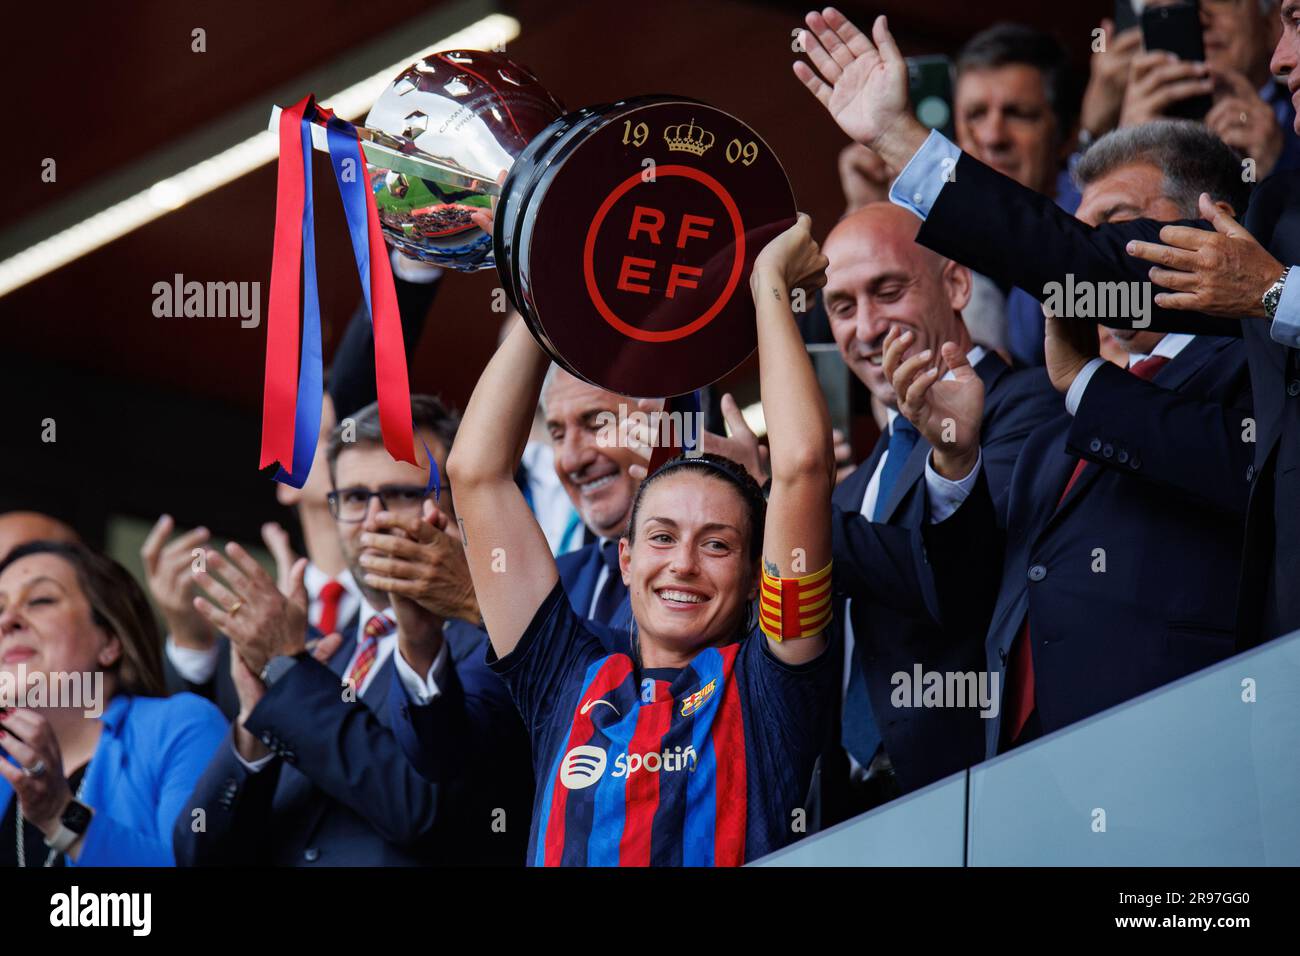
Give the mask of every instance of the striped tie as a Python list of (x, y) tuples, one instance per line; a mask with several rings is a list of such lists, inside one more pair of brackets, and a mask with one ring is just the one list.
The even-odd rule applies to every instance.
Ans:
[(372, 617), (367, 623), (364, 629), (359, 652), (347, 677), (347, 682), (359, 692), (376, 659), (379, 639), (391, 632), (394, 626), (392, 621), (384, 615), (380, 614)]

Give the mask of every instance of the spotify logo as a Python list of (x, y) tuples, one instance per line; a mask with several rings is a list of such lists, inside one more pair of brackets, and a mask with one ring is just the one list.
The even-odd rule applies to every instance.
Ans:
[(605, 751), (598, 747), (587, 745), (579, 745), (570, 750), (563, 759), (560, 770), (560, 781), (568, 790), (578, 790), (587, 788), (598, 782), (605, 770), (607, 759)]

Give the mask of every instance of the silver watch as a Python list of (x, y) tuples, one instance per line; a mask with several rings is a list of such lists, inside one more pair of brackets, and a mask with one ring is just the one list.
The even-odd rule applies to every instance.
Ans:
[(1270, 320), (1274, 318), (1282, 293), (1284, 285), (1292, 267), (1288, 266), (1284, 270), (1278, 280), (1276, 280), (1262, 296), (1262, 303), (1266, 316)]

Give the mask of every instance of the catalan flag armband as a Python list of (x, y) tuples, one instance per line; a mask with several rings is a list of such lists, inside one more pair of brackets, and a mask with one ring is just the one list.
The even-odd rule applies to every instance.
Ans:
[(763, 633), (778, 643), (784, 640), (812, 637), (827, 628), (831, 619), (831, 562), (813, 574), (798, 578), (777, 578), (763, 570), (760, 593), (759, 626)]

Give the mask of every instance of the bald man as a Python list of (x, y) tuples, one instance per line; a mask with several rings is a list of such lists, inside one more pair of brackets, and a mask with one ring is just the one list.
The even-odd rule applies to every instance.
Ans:
[(31, 511), (14, 511), (0, 514), (0, 561), (17, 546), (36, 540), (48, 540), (68, 542), (79, 542), (80, 538), (72, 528), (63, 522), (42, 513)]
[(941, 345), (951, 342), (985, 385), (983, 464), (995, 497), (1006, 484), (1021, 443), (1036, 425), (1062, 413), (1063, 403), (1042, 369), (1014, 371), (995, 353), (973, 343), (961, 315), (971, 297), (971, 271), (915, 243), (921, 220), (895, 205), (875, 202), (842, 219), (822, 245), (829, 262), (824, 296), (832, 334), (848, 367), (887, 409), (888, 425), (870, 456), (834, 491), (834, 536), (837, 607), (835, 628), (843, 640), (838, 660), (843, 669), (842, 722), (824, 754), (813, 800), (823, 828), (977, 762), (984, 754), (979, 706), (916, 706), (910, 687), (918, 664), (924, 673), (972, 674), (983, 669), (982, 637), (988, 621), (940, 625), (948, 617), (926, 580), (920, 529), (954, 511), (962, 498), (927, 463), (930, 446), (897, 410), (897, 398), (882, 366), (885, 338), (892, 328), (910, 335), (907, 356), (930, 352), (929, 363), (941, 378), (951, 374), (940, 356)]

